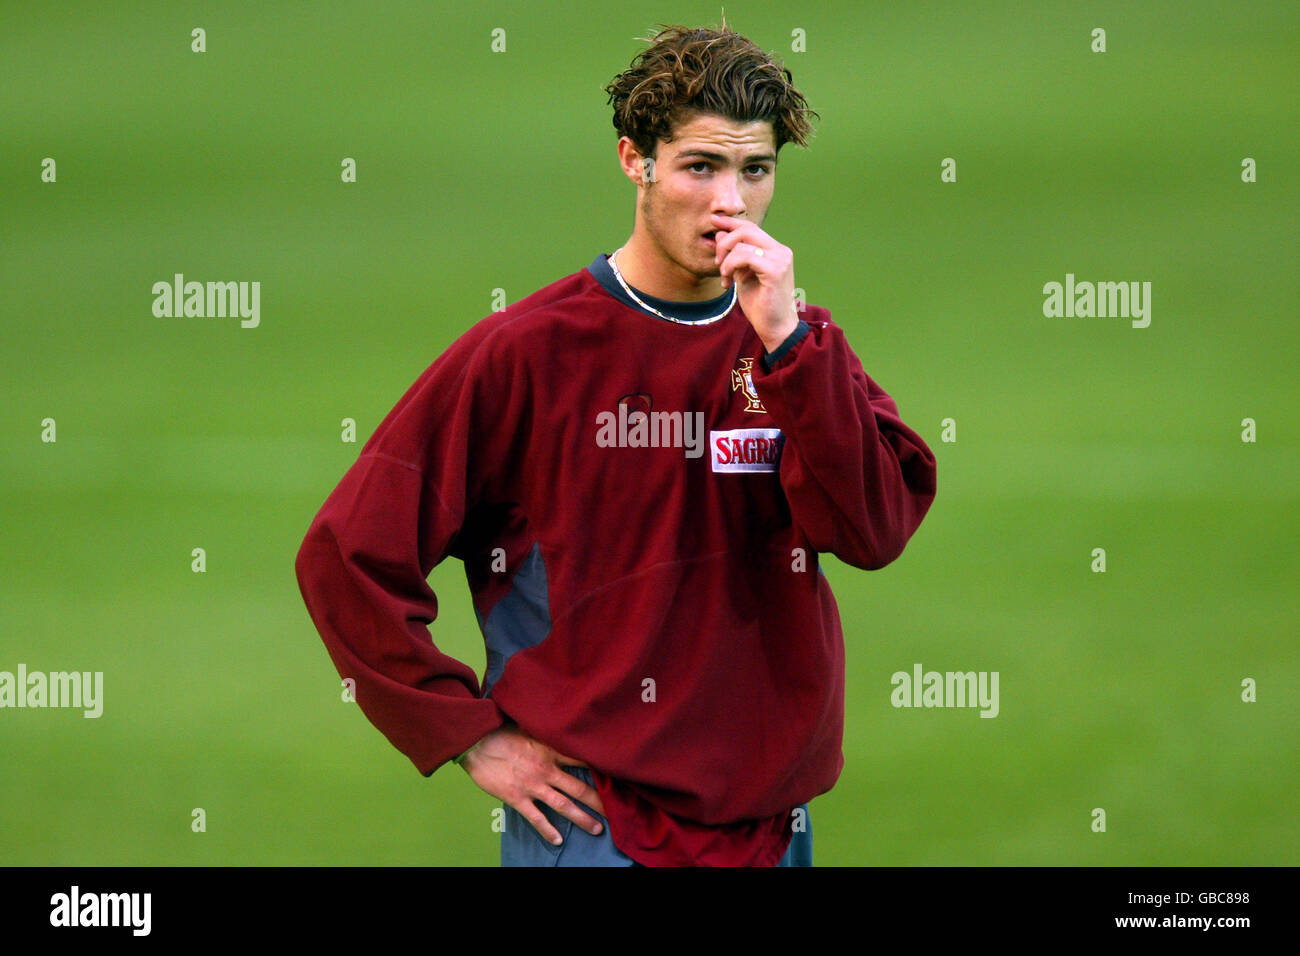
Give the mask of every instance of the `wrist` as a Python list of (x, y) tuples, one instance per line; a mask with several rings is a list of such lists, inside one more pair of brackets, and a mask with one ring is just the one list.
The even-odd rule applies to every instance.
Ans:
[(792, 322), (788, 327), (784, 327), (782, 331), (770, 334), (764, 334), (759, 336), (762, 345), (766, 354), (771, 354), (781, 347), (785, 342), (797, 329), (797, 322)]
[(459, 766), (463, 769), (467, 769), (467, 760), (469, 756), (479, 748), (482, 738), (476, 742), (456, 757), (454, 757), (452, 762)]
[(464, 769), (467, 766), (465, 762), (469, 755), (476, 751), (480, 746), (488, 737), (498, 733), (505, 729), (513, 726), (512, 721), (506, 720), (503, 724), (485, 734), (463, 752), (454, 758), (452, 762), (460, 766)]
[(775, 351), (797, 330), (800, 320), (797, 310), (792, 307), (791, 312), (786, 321), (775, 327), (760, 331), (756, 330), (766, 352), (770, 354)]

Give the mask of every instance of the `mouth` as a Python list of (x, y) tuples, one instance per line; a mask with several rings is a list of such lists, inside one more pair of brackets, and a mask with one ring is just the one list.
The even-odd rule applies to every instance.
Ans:
[(714, 248), (716, 247), (716, 240), (717, 230), (711, 230), (703, 234), (701, 238), (709, 247)]

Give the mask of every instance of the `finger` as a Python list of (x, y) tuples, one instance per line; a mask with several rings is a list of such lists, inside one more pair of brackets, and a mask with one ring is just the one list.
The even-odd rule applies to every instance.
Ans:
[(728, 287), (732, 281), (744, 283), (765, 273), (764, 258), (756, 256), (755, 251), (757, 247), (747, 244), (739, 244), (721, 264), (719, 272), (722, 277), (724, 287)]
[(543, 793), (535, 795), (536, 799), (540, 799), (565, 818), (570, 820), (593, 835), (598, 835), (602, 832), (603, 828), (600, 822), (588, 814), (572, 800), (559, 790), (551, 789)]
[(511, 803), (510, 805), (533, 826), (542, 837), (554, 845), (562, 845), (563, 841), (562, 837), (558, 830), (553, 826), (542, 812), (531, 800), (525, 800), (521, 803)]
[(715, 226), (719, 231), (726, 233), (736, 232), (763, 237), (768, 237), (759, 224), (751, 220), (727, 216), (713, 212), (710, 217), (711, 224)]
[(764, 245), (768, 237), (751, 224), (747, 223), (740, 226), (719, 231), (715, 236), (715, 259), (720, 263), (739, 243), (747, 243), (751, 245), (760, 246)]
[(561, 768), (557, 768), (558, 774), (549, 781), (553, 786), (603, 815), (604, 809), (597, 790), (575, 775), (566, 772)]
[(731, 231), (737, 229), (753, 227), (758, 228), (757, 224), (749, 220), (724, 215), (716, 213), (711, 213), (711, 221), (715, 226), (724, 231)]

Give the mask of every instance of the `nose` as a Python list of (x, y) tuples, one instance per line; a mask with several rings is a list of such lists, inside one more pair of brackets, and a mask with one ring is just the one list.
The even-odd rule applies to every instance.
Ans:
[(745, 205), (738, 187), (738, 173), (737, 176), (723, 175), (715, 177), (717, 186), (713, 199), (713, 211), (720, 214), (737, 218), (742, 218), (745, 211)]

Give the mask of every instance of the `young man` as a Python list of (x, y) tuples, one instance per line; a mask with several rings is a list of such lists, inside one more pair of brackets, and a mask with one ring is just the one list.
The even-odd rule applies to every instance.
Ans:
[[(792, 252), (761, 229), (774, 192), (777, 155), (785, 142), (808, 143), (808, 110), (784, 68), (734, 32), (667, 28), (609, 87), (622, 169), (638, 190), (633, 233), (622, 248), (474, 325), (425, 371), (386, 417), (311, 525), (295, 565), (305, 602), (342, 677), (353, 677), (362, 710), (426, 776), (451, 759), (507, 808), (502, 864), (793, 865), (812, 863), (806, 801), (831, 789), (842, 767), (844, 649), (837, 607), (817, 559), (825, 551), (863, 570), (883, 567), (899, 555), (933, 502), (937, 469), (931, 449), (901, 420), (895, 402), (868, 376), (825, 308), (795, 302)], [(429, 639), (437, 603), (425, 577), (447, 555), (462, 559), (488, 652), (483, 686), (467, 666), (442, 654)]]

